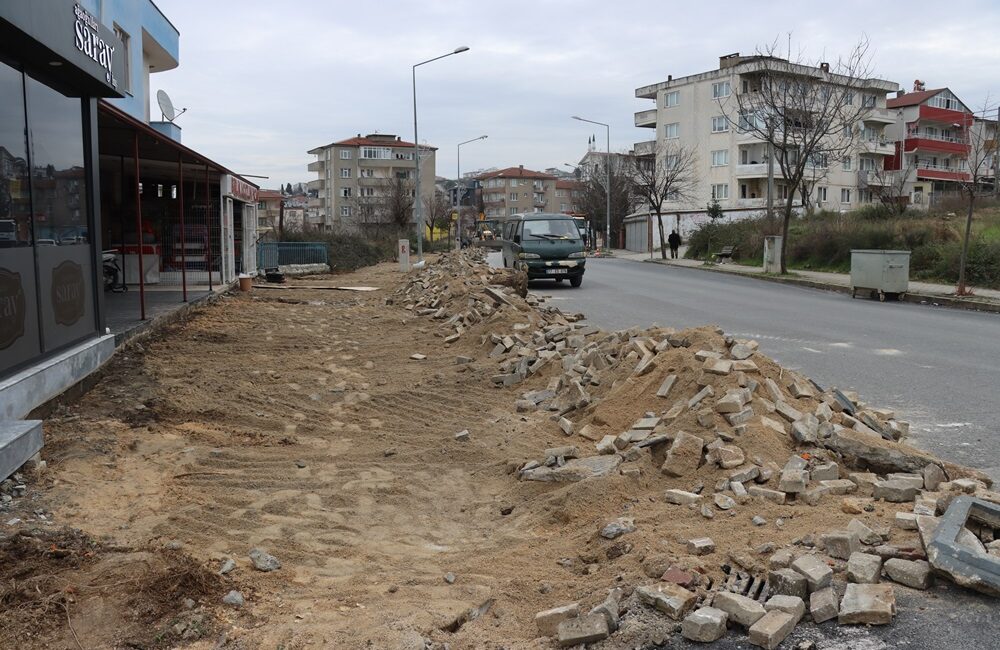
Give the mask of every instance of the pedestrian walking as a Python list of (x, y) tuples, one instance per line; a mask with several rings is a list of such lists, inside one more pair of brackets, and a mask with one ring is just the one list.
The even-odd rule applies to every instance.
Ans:
[(670, 248), (671, 254), (671, 259), (678, 259), (678, 250), (682, 243), (680, 235), (674, 229), (668, 237), (668, 244)]

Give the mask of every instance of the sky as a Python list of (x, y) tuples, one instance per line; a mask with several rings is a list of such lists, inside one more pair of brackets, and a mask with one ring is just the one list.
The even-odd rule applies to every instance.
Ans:
[(363, 133), (391, 133), (413, 141), (411, 65), (467, 45), (471, 50), (417, 68), (419, 141), (437, 147), (437, 176), (456, 177), (456, 144), (485, 134), (488, 139), (461, 147), (462, 171), (519, 165), (538, 170), (580, 161), (593, 134), (603, 149), (606, 129), (569, 119), (573, 115), (611, 124), (611, 150), (620, 151), (655, 137), (655, 130), (634, 127), (634, 113), (654, 107), (653, 101), (634, 98), (637, 87), (717, 68), (720, 54), (749, 54), (776, 42), (795, 57), (814, 62), (846, 56), (861, 37), (870, 39), (875, 74), (911, 90), (914, 78), (924, 80), (929, 88), (947, 86), (972, 109), (1000, 96), (1000, 1), (883, 3), (851, 0), (821, 4), (780, 0), (695, 2), (612, 0), (453, 1), (435, 0), (154, 0), (180, 32), (180, 66), (175, 70), (151, 75), (151, 95), (166, 89), (176, 106), (190, 109), (179, 120), (185, 144), (240, 173), (270, 177), (256, 180), (264, 187), (311, 180), (309, 149)]

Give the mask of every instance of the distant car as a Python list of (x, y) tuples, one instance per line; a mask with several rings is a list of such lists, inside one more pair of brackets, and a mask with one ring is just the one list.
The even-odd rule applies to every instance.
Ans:
[(0, 247), (8, 247), (15, 246), (17, 242), (16, 223), (11, 219), (2, 219), (0, 222)]
[(527, 272), (529, 280), (540, 279), (552, 279), (558, 282), (568, 279), (572, 287), (581, 286), (585, 271), (586, 257), (583, 238), (574, 219), (566, 214), (542, 213), (530, 213), (513, 216), (503, 224), (501, 248), (505, 267), (520, 269)]

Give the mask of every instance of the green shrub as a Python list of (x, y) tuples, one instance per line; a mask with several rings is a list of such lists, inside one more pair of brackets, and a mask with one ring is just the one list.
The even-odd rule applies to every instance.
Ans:
[(326, 245), (331, 269), (335, 271), (351, 271), (394, 258), (396, 241), (388, 238), (372, 238), (359, 235), (325, 231), (306, 230), (304, 231), (286, 231), (280, 241), (299, 242), (322, 242)]

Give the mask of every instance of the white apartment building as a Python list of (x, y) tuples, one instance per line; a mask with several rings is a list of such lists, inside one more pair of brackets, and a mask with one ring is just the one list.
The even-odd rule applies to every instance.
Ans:
[[(767, 146), (762, 140), (736, 127), (727, 116), (737, 113), (734, 93), (752, 92), (759, 87), (761, 74), (772, 61), (780, 64), (782, 70), (788, 70), (788, 62), (768, 57), (731, 55), (720, 57), (719, 69), (665, 81), (636, 89), (635, 97), (655, 101), (655, 107), (635, 113), (635, 127), (655, 129), (655, 139), (634, 144), (635, 155), (648, 155), (661, 151), (665, 141), (695, 149), (698, 161), (697, 184), (693, 198), (664, 203), (664, 212), (692, 214), (695, 223), (711, 201), (716, 200), (730, 218), (761, 213), (766, 206), (768, 175)], [(851, 210), (873, 198), (867, 183), (872, 181), (869, 171), (885, 167), (885, 158), (894, 154), (894, 146), (886, 137), (885, 128), (896, 119), (886, 109), (886, 94), (898, 90), (898, 84), (877, 79), (863, 81), (860, 96), (850, 99), (871, 107), (860, 124), (856, 124), (858, 147), (842, 160), (821, 162), (806, 173), (816, 175), (811, 197), (814, 205), (833, 210)], [(824, 64), (820, 67), (794, 66), (795, 74), (837, 85), (839, 77)], [(774, 162), (774, 205), (781, 205), (792, 189), (783, 182), (779, 165)], [(679, 218), (675, 227), (683, 227)]]
[[(308, 165), (308, 170), (317, 173), (318, 178), (309, 182), (308, 189), (317, 193), (316, 198), (310, 199), (308, 207), (326, 229), (336, 228), (357, 231), (368, 225), (375, 225), (385, 222), (378, 208), (379, 202), (388, 192), (398, 190), (397, 182), (405, 183), (408, 196), (413, 197), (416, 166), (415, 145), (391, 134), (358, 135), (354, 137), (312, 149), (307, 152), (317, 159)], [(421, 144), (421, 194), (425, 205), (435, 191), (435, 162), (436, 148)]]

